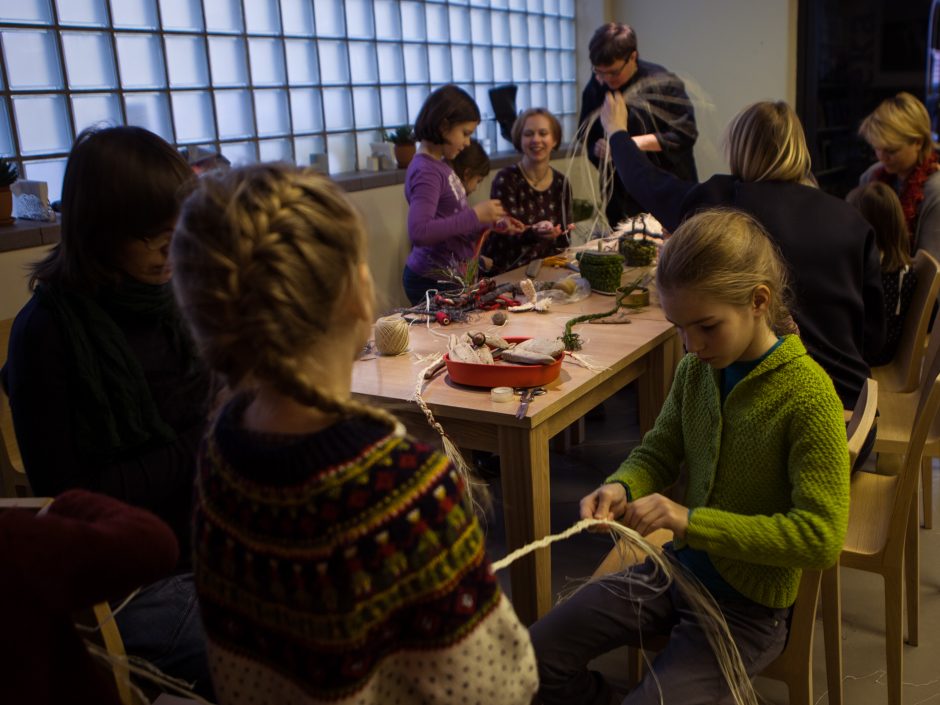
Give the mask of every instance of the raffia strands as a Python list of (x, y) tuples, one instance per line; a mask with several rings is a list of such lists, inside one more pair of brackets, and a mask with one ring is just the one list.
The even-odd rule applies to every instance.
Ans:
[(659, 595), (674, 584), (695, 612), (730, 690), (735, 705), (757, 705), (758, 699), (726, 622), (714, 598), (696, 579), (676, 562), (668, 560), (662, 552), (636, 532), (614, 521), (591, 519), (583, 519), (563, 532), (545, 537), (520, 548), (492, 564), (494, 571), (501, 570), (531, 552), (569, 538), (590, 528), (602, 526), (609, 529), (616, 545), (650, 556), (656, 568), (654, 574), (640, 578), (628, 571), (594, 578), (588, 582), (599, 582), (616, 594), (631, 598), (633, 585), (642, 580), (644, 587), (648, 590), (658, 585)]
[(450, 438), (435, 417), (423, 398), (422, 393), (426, 373), (436, 366), (442, 356), (438, 355), (433, 358), (428, 365), (418, 373), (414, 392), (412, 398), (421, 410), (430, 426), (441, 436), (444, 453), (452, 463), (464, 482), (470, 500), (479, 519), (484, 522), (489, 508), (488, 495), (485, 484), (476, 479), (469, 466), (454, 442)]
[(376, 350), (382, 355), (394, 356), (399, 355), (407, 351), (409, 347), (409, 326), (400, 313), (382, 317), (374, 323), (374, 337)]
[[(86, 646), (91, 654), (104, 664), (106, 668), (111, 669), (115, 665), (125, 667), (128, 672), (170, 691), (204, 705), (214, 705), (210, 701), (200, 696), (193, 691), (192, 686), (184, 681), (168, 676), (146, 660), (131, 656), (118, 656), (110, 653), (97, 644), (86, 640)], [(137, 684), (132, 681), (129, 676), (125, 680), (125, 684), (133, 694), (135, 703), (149, 705), (151, 702)]]

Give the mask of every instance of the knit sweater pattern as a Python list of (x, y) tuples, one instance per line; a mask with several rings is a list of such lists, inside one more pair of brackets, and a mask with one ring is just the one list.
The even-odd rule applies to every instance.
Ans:
[(247, 703), (528, 703), (537, 686), (534, 657), (528, 635), (501, 592), (484, 551), (484, 539), (458, 474), (444, 456), (375, 421), (357, 418), (340, 421), (324, 431), (305, 436), (262, 434), (240, 428), (238, 404), (229, 404), (206, 439), (199, 460), (194, 528), (195, 578), (209, 643), (210, 663), (220, 703)]
[(624, 482), (634, 499), (663, 490), (677, 480), (680, 464), (685, 463), (688, 475), (685, 503), (691, 510), (685, 540), (675, 543), (706, 551), (718, 572), (731, 586), (754, 601), (777, 609), (793, 604), (803, 568), (824, 569), (835, 563), (842, 549), (847, 526), (849, 498), (849, 461), (842, 406), (829, 377), (808, 354), (797, 336), (786, 336), (781, 345), (732, 389), (722, 405), (720, 397), (720, 373), (690, 354), (683, 358), (663, 409), (653, 428), (607, 482)]

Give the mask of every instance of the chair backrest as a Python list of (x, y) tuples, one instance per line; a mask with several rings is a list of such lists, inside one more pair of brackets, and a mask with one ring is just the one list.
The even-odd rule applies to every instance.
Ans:
[(925, 371), (913, 423), (909, 444), (903, 457), (899, 473), (898, 486), (895, 495), (886, 549), (900, 551), (906, 534), (907, 513), (913, 501), (920, 476), (921, 461), (925, 444), (940, 411), (940, 325), (935, 325), (932, 330), (930, 343), (928, 349), (934, 353), (931, 359), (925, 361)]
[(864, 445), (865, 441), (873, 426), (877, 414), (878, 384), (874, 379), (868, 378), (863, 386), (847, 427), (847, 437), (850, 459), (850, 467), (854, 467), (856, 460)]
[[(0, 496), (7, 497), (27, 497), (33, 495), (26, 475), (15, 436), (12, 415), (7, 395), (0, 384)], [(12, 325), (13, 319), (0, 320), (0, 368), (6, 362), (10, 332)]]
[(924, 344), (930, 319), (940, 288), (940, 263), (926, 250), (921, 249), (916, 252), (912, 268), (917, 277), (917, 283), (904, 322), (894, 359), (880, 370), (879, 376), (895, 391), (912, 391), (918, 388), (921, 375), (922, 362), (924, 358)]

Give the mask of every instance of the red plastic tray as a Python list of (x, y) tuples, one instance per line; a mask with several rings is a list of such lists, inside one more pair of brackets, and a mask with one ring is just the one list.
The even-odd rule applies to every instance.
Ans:
[[(445, 354), (444, 358), (449, 376), (456, 383), (472, 386), (492, 388), (501, 386), (514, 387), (536, 387), (545, 385), (556, 379), (560, 373), (563, 355), (550, 365), (524, 365), (502, 362), (492, 365), (460, 362), (449, 358), (449, 354)], [(528, 337), (505, 337), (506, 342), (517, 343), (529, 339)]]

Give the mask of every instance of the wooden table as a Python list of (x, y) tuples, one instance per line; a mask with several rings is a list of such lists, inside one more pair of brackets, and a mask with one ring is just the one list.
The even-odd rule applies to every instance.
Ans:
[[(584, 338), (583, 354), (601, 371), (590, 371), (566, 358), (558, 379), (546, 387), (548, 393), (534, 398), (524, 419), (516, 420), (517, 403), (491, 403), (488, 390), (456, 385), (443, 373), (425, 385), (422, 395), (450, 437), (461, 447), (499, 453), (507, 544), (510, 551), (550, 533), (549, 440), (630, 382), (638, 381), (640, 430), (648, 431), (663, 404), (681, 348), (675, 327), (665, 320), (659, 307), (651, 307), (624, 325), (580, 324), (576, 329)], [(435, 336), (420, 324), (411, 327), (411, 354), (358, 361), (354, 366), (352, 390), (359, 399), (391, 410), (410, 428), (427, 428), (426, 421), (411, 399), (419, 372), (427, 365), (415, 357), (446, 350), (447, 338)], [(511, 565), (512, 604), (523, 623), (529, 624), (551, 608), (550, 551), (545, 548)], [(614, 298), (595, 294), (580, 303), (554, 307), (547, 313), (509, 314), (509, 323), (498, 332), (505, 336), (558, 337), (569, 317), (610, 309)], [(474, 321), (442, 327), (432, 324), (434, 331), (445, 334), (492, 328), (489, 313), (474, 314)], [(542, 278), (556, 278), (558, 273), (547, 270)], [(620, 458), (611, 458), (611, 470)]]

